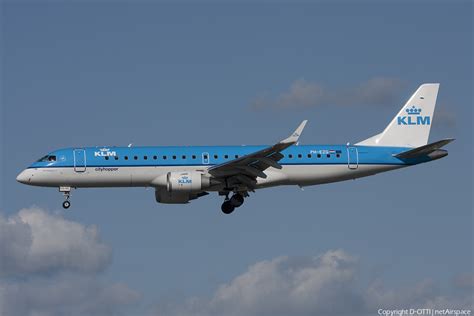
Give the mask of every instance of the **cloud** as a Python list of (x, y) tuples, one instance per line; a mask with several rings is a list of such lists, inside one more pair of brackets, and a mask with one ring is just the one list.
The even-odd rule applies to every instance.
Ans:
[(111, 248), (102, 242), (96, 226), (86, 226), (35, 207), (21, 210), (8, 218), (0, 215), (0, 315), (10, 315), (116, 315), (139, 300), (141, 294), (120, 283), (109, 284), (99, 280), (100, 273), (111, 264)]
[(377, 279), (364, 286), (360, 280), (361, 276), (357, 259), (343, 250), (331, 250), (319, 256), (299, 258), (287, 257), (278, 257), (271, 260), (259, 262), (249, 267), (249, 269), (226, 284), (221, 285), (209, 299), (199, 298), (190, 298), (181, 303), (163, 303), (158, 305), (152, 315), (199, 315), (203, 316), (220, 315), (234, 316), (247, 315), (357, 315), (369, 315), (376, 314), (379, 308), (472, 308), (472, 292), (466, 293), (461, 297), (457, 297), (441, 294), (432, 280), (422, 280), (408, 288), (396, 289), (386, 289), (382, 280)]
[(100, 241), (96, 226), (86, 227), (78, 223), (67, 220), (59, 216), (53, 216), (38, 208), (21, 209), (16, 215), (6, 218), (0, 216), (0, 275), (47, 273), (51, 271), (68, 270), (86, 272), (95, 272), (103, 270), (111, 262), (111, 248)]
[(454, 284), (456, 288), (461, 289), (468, 289), (473, 290), (474, 288), (474, 274), (470, 273), (465, 273), (467, 274), (460, 274), (456, 276), (455, 277), (453, 281)]
[(52, 315), (115, 315), (125, 308), (136, 303), (140, 296), (136, 291), (130, 289), (125, 285), (120, 283), (106, 284), (98, 280), (95, 276), (65, 273), (47, 278), (42, 277), (16, 281), (4, 282), (0, 281), (0, 315)]
[[(431, 279), (420, 280), (407, 287), (394, 289), (389, 287), (380, 278), (364, 283), (360, 272), (359, 259), (343, 250), (330, 250), (320, 255), (309, 257), (299, 257), (283, 256), (255, 263), (240, 275), (218, 287), (210, 297), (192, 297), (181, 300), (163, 300), (153, 307), (151, 315), (249, 316), (258, 315), (374, 315), (379, 308), (436, 308), (473, 309), (473, 274), (459, 274), (453, 278), (452, 288), (447, 290)], [(45, 315), (49, 316), (64, 315), (107, 315), (130, 314), (141, 298), (141, 294), (122, 283), (101, 280), (101, 273), (111, 264), (111, 248), (101, 241), (97, 227), (83, 225), (37, 208), (24, 209), (9, 217), (0, 215), (0, 315)]]
[(369, 285), (366, 296), (367, 306), (369, 310), (375, 310), (381, 306), (387, 309), (397, 309), (404, 306), (408, 306), (408, 308), (452, 309), (474, 309), (473, 294), (472, 288), (463, 292), (456, 291), (456, 288), (450, 289), (449, 294), (442, 293), (440, 289), (432, 279), (427, 279), (420, 281), (412, 286), (397, 290), (391, 289), (387, 289), (381, 280), (377, 279)]
[[(224, 312), (228, 307), (233, 305), (233, 310), (246, 309), (246, 314), (258, 314), (267, 312), (289, 314), (296, 312), (300, 314), (305, 312), (320, 313), (326, 313), (335, 307), (326, 304), (335, 294), (345, 298), (345, 302), (351, 304), (358, 304), (357, 299), (346, 288), (352, 281), (354, 275), (353, 266), (354, 258), (341, 251), (336, 249), (316, 258), (308, 258), (294, 259), (287, 257), (282, 257), (258, 263), (254, 265), (244, 274), (234, 279), (230, 284), (221, 286), (210, 303), (213, 308), (219, 312)], [(344, 305), (340, 305), (336, 308), (345, 309)]]
[(257, 98), (251, 102), (251, 107), (255, 109), (272, 108), (289, 108), (308, 107), (329, 106), (333, 105), (340, 106), (365, 105), (374, 106), (382, 106), (393, 105), (398, 99), (402, 83), (399, 79), (384, 77), (376, 77), (350, 88), (330, 88), (320, 83), (308, 81), (304, 79), (299, 79), (292, 83), (287, 91), (274, 98), (264, 95)]

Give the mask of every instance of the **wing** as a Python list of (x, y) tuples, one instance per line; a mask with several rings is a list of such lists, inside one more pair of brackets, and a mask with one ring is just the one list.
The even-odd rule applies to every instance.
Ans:
[(208, 169), (209, 174), (216, 178), (224, 178), (229, 187), (243, 186), (251, 190), (253, 190), (255, 186), (257, 177), (266, 178), (267, 176), (264, 171), (270, 167), (280, 169), (283, 167), (277, 162), (283, 158), (281, 151), (297, 143), (300, 136), (308, 120), (304, 120), (292, 134), (287, 138), (279, 142), (272, 146), (227, 162), (219, 165), (213, 166)]

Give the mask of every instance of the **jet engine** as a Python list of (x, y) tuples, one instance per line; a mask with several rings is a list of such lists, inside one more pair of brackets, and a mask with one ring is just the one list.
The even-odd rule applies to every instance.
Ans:
[(198, 198), (202, 196), (208, 195), (208, 193), (206, 192), (191, 193), (187, 192), (169, 192), (165, 189), (157, 189), (155, 192), (155, 197), (157, 202), (161, 203), (170, 204), (183, 204), (187, 203), (191, 200), (197, 199)]
[(169, 172), (160, 176), (153, 180), (150, 184), (156, 188), (155, 195), (157, 202), (161, 203), (178, 204), (186, 203), (190, 200), (196, 199), (209, 193), (203, 192), (213, 185), (221, 183), (200, 172), (192, 171), (185, 171), (183, 172)]
[(174, 193), (182, 192), (187, 193), (191, 193), (200, 192), (210, 187), (211, 185), (216, 184), (214, 180), (211, 181), (211, 178), (207, 176), (202, 173), (194, 171), (187, 171), (183, 172), (169, 172), (158, 177), (151, 182), (151, 185), (161, 190), (165, 188), (167, 192)]
[(201, 173), (195, 172), (169, 172), (167, 175), (166, 187), (168, 192), (195, 192), (200, 191), (209, 187), (210, 185), (210, 178), (205, 176)]

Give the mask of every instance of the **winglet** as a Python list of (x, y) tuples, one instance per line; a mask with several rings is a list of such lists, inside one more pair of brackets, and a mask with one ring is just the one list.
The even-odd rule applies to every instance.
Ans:
[(293, 144), (297, 142), (307, 122), (307, 120), (304, 120), (292, 134), (292, 135), (285, 139), (279, 142), (282, 143), (291, 143)]

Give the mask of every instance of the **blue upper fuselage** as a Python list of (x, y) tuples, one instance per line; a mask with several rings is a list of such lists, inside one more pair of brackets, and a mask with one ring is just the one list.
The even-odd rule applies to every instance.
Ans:
[[(170, 146), (154, 147), (93, 147), (60, 149), (52, 152), (32, 164), (29, 168), (62, 167), (74, 167), (80, 165), (91, 167), (123, 167), (146, 166), (208, 166), (217, 165), (260, 150), (269, 146)], [(301, 145), (289, 147), (281, 153), (285, 156), (278, 162), (282, 165), (315, 165), (344, 164), (352, 163), (360, 164), (409, 165), (429, 161), (430, 157), (423, 157), (406, 161), (393, 156), (411, 148), (392, 147), (353, 146), (339, 145)]]

